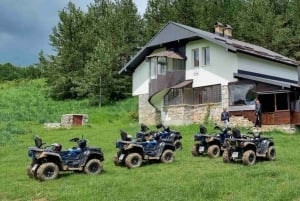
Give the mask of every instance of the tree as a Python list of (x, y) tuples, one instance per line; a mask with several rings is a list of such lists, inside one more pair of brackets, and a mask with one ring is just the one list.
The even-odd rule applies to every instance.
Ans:
[(118, 72), (130, 59), (136, 52), (137, 48), (141, 46), (143, 39), (141, 33), (143, 29), (143, 23), (132, 0), (113, 1), (98, 0), (95, 4), (90, 6), (88, 15), (92, 25), (89, 34), (97, 37), (96, 45), (91, 59), (87, 64), (85, 73), (89, 79), (88, 90), (89, 97), (92, 97), (93, 102), (97, 104), (100, 99), (99, 94), (101, 90), (101, 104), (103, 104), (123, 98), (131, 89), (131, 81), (128, 77), (119, 75)]
[(53, 28), (53, 32), (50, 36), (50, 40), (52, 47), (57, 51), (57, 55), (52, 57), (48, 66), (47, 82), (50, 86), (50, 95), (54, 98), (58, 99), (75, 98), (79, 98), (83, 97), (87, 94), (81, 90), (81, 85), (86, 84), (82, 81), (81, 77), (84, 71), (85, 63), (89, 60), (89, 56), (93, 49), (92, 45), (88, 43), (85, 37), (86, 30), (88, 29), (84, 13), (79, 9), (77, 9), (73, 3), (69, 2), (67, 8), (59, 12), (60, 21), (57, 26)]
[(145, 25), (144, 37), (145, 39), (144, 43), (145, 43), (153, 37), (162, 27), (166, 23), (171, 20), (173, 21), (177, 21), (175, 17), (177, 15), (175, 15), (174, 0), (148, 0), (148, 2), (146, 10), (144, 15)]

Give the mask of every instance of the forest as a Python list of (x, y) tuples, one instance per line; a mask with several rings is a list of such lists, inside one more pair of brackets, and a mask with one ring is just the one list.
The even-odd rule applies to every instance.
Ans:
[(233, 26), (233, 38), (264, 47), (296, 60), (300, 61), (300, 1), (296, 0), (148, 0), (146, 11), (141, 17), (133, 0), (96, 0), (88, 6), (88, 11), (84, 12), (70, 1), (64, 10), (59, 11), (59, 23), (52, 29), (52, 33), (49, 37), (49, 41), (56, 54), (52, 55), (45, 55), (42, 50), (38, 55), (39, 63), (23, 68), (16, 67), (10, 64), (0, 64), (0, 81), (19, 79), (24, 79), (46, 78), (48, 96), (56, 100), (77, 99), (88, 99), (91, 105), (107, 104), (124, 98), (131, 94), (131, 78), (117, 73), (168, 21), (172, 21), (197, 28), (206, 31), (213, 32), (213, 26), (217, 21)]

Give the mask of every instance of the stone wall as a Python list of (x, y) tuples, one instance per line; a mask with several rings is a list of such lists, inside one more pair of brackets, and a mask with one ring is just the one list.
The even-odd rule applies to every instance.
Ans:
[(178, 125), (189, 124), (193, 123), (193, 109), (194, 107), (190, 105), (176, 105), (172, 106), (167, 106), (163, 108), (164, 115), (164, 119), (162, 119), (162, 123), (166, 125)]
[(82, 116), (82, 120), (81, 125), (86, 125), (88, 122), (88, 115), (86, 114), (64, 114), (66, 115), (62, 115), (61, 118), (61, 126), (64, 127), (70, 127), (75, 123), (73, 122), (74, 116)]
[(149, 95), (147, 94), (143, 94), (145, 95), (139, 95), (139, 106), (138, 110), (139, 116), (139, 123), (143, 123), (147, 125), (155, 125), (161, 122), (161, 117), (160, 112), (156, 111), (156, 110), (148, 101)]
[(213, 121), (216, 122), (220, 120), (220, 115), (222, 111), (222, 107), (220, 103), (215, 103), (217, 104), (211, 104), (189, 105), (185, 105), (185, 104), (173, 106), (166, 106), (162, 109), (165, 114), (165, 119), (163, 119), (163, 123), (167, 124), (168, 125), (180, 125), (185, 124), (200, 123), (204, 123), (205, 120)]

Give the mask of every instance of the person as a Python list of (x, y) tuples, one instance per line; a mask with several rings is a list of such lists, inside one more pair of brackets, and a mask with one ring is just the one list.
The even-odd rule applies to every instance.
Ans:
[(255, 127), (261, 127), (262, 121), (262, 107), (260, 101), (257, 99), (256, 98), (255, 105), (255, 117), (256, 115)]
[(230, 115), (226, 108), (223, 108), (223, 112), (221, 114), (221, 120), (224, 124), (226, 128), (229, 126), (229, 121)]

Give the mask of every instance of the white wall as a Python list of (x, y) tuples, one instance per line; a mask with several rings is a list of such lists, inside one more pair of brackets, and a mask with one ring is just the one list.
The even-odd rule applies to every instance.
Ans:
[[(230, 52), (225, 48), (205, 40), (198, 40), (190, 42), (186, 45), (186, 54), (187, 58), (186, 65), (186, 79), (194, 79), (193, 87), (197, 87), (209, 85), (219, 84), (226, 85), (230, 82), (235, 80), (232, 73), (237, 71), (237, 59), (236, 54)], [(203, 47), (210, 47), (210, 64), (206, 66), (203, 66), (202, 57), (202, 51), (201, 53)], [(200, 67), (193, 67), (192, 49), (196, 49), (194, 48), (199, 48), (200, 54)]]
[(298, 74), (297, 67), (294, 67), (282, 64), (275, 62), (265, 60), (255, 57), (242, 54), (238, 54), (238, 69), (252, 72), (262, 74), (279, 77), (296, 81), (298, 81)]
[(150, 76), (149, 67), (149, 63), (144, 61), (135, 69), (135, 70), (132, 76), (132, 95), (135, 96), (139, 95), (146, 94), (149, 92), (149, 74)]

